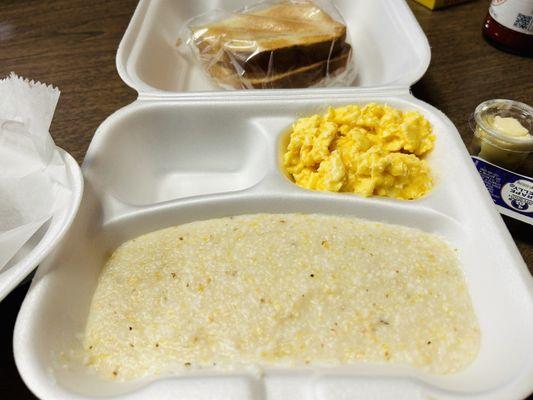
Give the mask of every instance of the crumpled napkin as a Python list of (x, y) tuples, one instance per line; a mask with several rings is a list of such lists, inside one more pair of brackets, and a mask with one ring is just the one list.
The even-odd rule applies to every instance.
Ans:
[(9, 77), (0, 80), (0, 272), (24, 245), (52, 216), (57, 209), (64, 206), (70, 193), (68, 174), (66, 167), (49, 133), (49, 129), (60, 93), (58, 89), (38, 82), (29, 81), (11, 73)]

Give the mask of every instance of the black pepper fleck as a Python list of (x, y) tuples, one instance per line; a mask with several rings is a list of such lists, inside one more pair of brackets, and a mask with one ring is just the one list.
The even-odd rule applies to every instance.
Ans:
[(314, 274), (310, 274), (310, 276), (312, 279), (315, 275)]

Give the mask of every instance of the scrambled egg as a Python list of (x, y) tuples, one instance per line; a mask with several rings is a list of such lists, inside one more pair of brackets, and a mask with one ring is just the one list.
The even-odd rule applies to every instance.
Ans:
[(421, 157), (428, 153), (433, 147), (435, 139), (428, 121), (417, 111), (401, 111), (386, 105), (371, 103), (362, 107), (358, 105), (350, 105), (338, 108), (329, 108), (325, 115), (315, 115), (297, 120), (293, 126), (288, 146), (284, 155), (284, 168), (297, 185), (308, 189), (338, 192), (351, 192), (366, 196), (376, 195), (404, 199), (413, 199), (420, 198), (432, 188), (432, 179), (430, 170), (427, 164)]

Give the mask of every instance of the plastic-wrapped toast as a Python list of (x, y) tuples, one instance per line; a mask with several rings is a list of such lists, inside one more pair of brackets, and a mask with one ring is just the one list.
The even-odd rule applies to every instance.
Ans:
[(289, 1), (266, 1), (245, 9), (231, 13), (218, 10), (193, 19), (188, 23), (186, 41), (190, 46), (205, 72), (219, 86), (229, 89), (275, 88), (300, 88), (319, 86), (349, 85), (355, 77), (355, 69), (352, 63), (352, 48), (347, 41), (347, 28), (337, 11), (329, 2), (304, 0), (291, 0)]

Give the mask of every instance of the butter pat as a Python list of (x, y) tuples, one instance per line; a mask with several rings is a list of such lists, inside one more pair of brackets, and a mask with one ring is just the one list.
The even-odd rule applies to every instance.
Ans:
[(508, 136), (515, 137), (522, 137), (530, 134), (529, 132), (516, 118), (495, 116), (493, 123), (493, 128), (502, 133)]
[[(492, 140), (492, 142), (483, 141), (481, 145), (479, 156), (484, 159), (510, 169), (514, 169), (524, 162), (528, 155), (528, 153), (512, 151), (509, 144), (503, 141)], [(501, 117), (496, 115), (493, 120), (491, 125), (494, 130), (503, 135), (510, 138), (524, 139), (531, 138), (527, 129), (516, 118), (510, 117)], [(486, 135), (486, 132), (481, 133)]]

